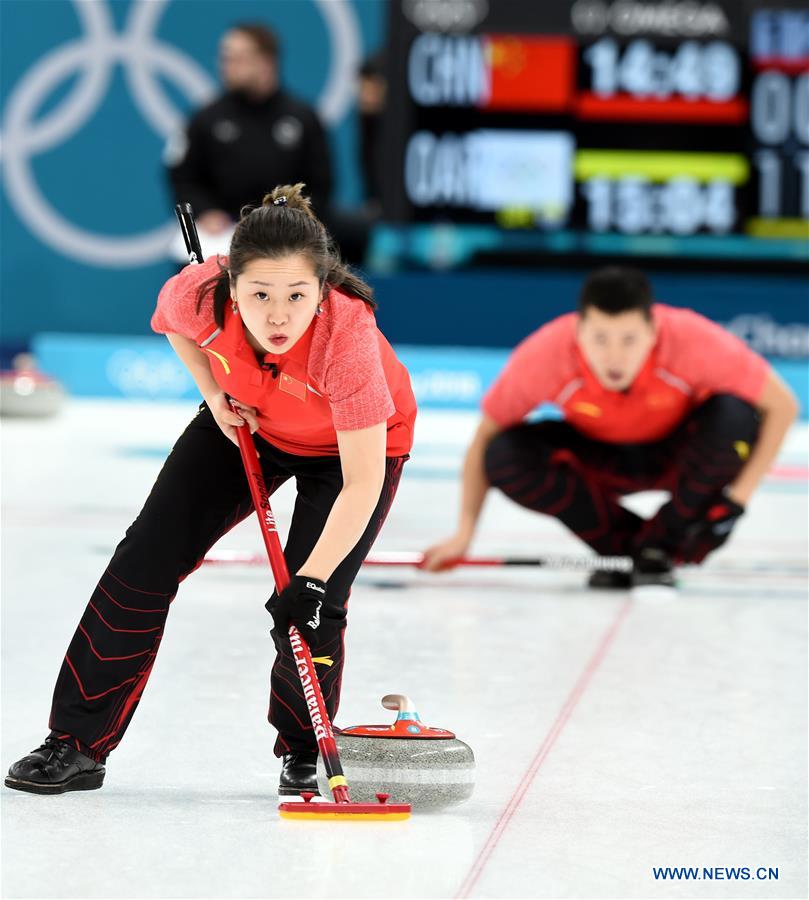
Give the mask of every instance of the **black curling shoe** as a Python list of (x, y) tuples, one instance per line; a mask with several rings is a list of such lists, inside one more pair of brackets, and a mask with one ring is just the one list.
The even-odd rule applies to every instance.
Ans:
[(316, 774), (317, 751), (294, 751), (284, 755), (278, 791), (279, 796), (297, 795), (303, 792), (311, 792), (319, 796)]
[(670, 556), (664, 551), (656, 548), (647, 547), (642, 549), (635, 558), (632, 579), (633, 587), (665, 587), (672, 588), (676, 587), (676, 581), (673, 569), (673, 562)]
[(5, 785), (10, 788), (28, 792), (44, 794), (56, 794), (78, 790), (93, 790), (102, 786), (105, 774), (105, 767), (63, 741), (49, 736), (41, 746), (12, 765), (5, 780)]
[(595, 569), (590, 575), (587, 583), (589, 588), (603, 590), (624, 590), (629, 589), (632, 585), (632, 573), (625, 571), (606, 569)]

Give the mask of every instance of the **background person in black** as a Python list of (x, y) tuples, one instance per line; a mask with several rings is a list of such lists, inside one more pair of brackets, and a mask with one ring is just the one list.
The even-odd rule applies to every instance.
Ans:
[(332, 174), (326, 135), (314, 110), (282, 89), (279, 82), (279, 45), (273, 31), (260, 24), (237, 24), (222, 36), (219, 51), (219, 66), (225, 93), (193, 115), (183, 136), (168, 145), (165, 155), (168, 173), (176, 202), (191, 202), (200, 229), (212, 235), (220, 234), (234, 225), (243, 206), (256, 203), (274, 184), (306, 183), (315, 212), (322, 217), (327, 208), (332, 185)]
[(333, 207), (326, 217), (330, 231), (340, 246), (341, 254), (346, 261), (359, 267), (364, 264), (373, 227), (381, 216), (382, 183), (386, 174), (382, 130), (387, 90), (383, 54), (379, 52), (367, 58), (358, 69), (356, 83), (358, 139), (359, 151), (357, 161), (363, 192), (363, 200), (359, 205), (346, 207)]
[(379, 51), (365, 59), (358, 72), (357, 99), (361, 166), (365, 195), (365, 209), (369, 216), (379, 217), (381, 210), (382, 184), (386, 174), (382, 130), (382, 121), (386, 106), (387, 90), (387, 82), (385, 74), (385, 61), (383, 52)]

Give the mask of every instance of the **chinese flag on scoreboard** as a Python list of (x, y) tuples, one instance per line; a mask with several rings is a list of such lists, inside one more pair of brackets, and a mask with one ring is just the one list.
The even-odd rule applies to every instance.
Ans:
[(570, 107), (574, 91), (576, 58), (574, 44), (569, 38), (552, 36), (540, 37), (516, 35), (486, 35), (485, 40), (485, 57), (488, 64), (489, 80), (489, 92), (480, 105), (486, 109), (562, 112)]

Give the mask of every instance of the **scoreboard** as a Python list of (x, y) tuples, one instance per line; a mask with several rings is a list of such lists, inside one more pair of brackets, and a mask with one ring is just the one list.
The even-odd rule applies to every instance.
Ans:
[(615, 236), (616, 240), (656, 236), (658, 251), (737, 257), (767, 246), (772, 258), (805, 259), (809, 242), (809, 6), (787, 0), (476, 0), (391, 0), (385, 157), (384, 218), (394, 223), (444, 223), (485, 225), (500, 233)]

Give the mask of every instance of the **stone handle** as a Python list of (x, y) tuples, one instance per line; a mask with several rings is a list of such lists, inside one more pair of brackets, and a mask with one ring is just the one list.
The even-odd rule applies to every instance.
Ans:
[(412, 700), (405, 695), (397, 694), (388, 694), (383, 697), (381, 702), (383, 707), (390, 710), (394, 710), (398, 712), (407, 712), (416, 713), (416, 708)]

